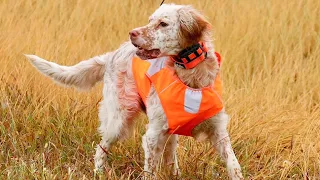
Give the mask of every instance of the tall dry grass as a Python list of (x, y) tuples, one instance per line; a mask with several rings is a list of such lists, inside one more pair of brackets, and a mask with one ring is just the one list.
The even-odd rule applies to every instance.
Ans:
[[(120, 44), (128, 39), (128, 30), (145, 24), (149, 15), (158, 7), (160, 1), (100, 0), (91, 1), (77, 0), (36, 1), (0, 0), (0, 7), (0, 152), (0, 179), (89, 179), (93, 178), (93, 160), (94, 148), (99, 139), (96, 129), (98, 125), (97, 105), (101, 97), (101, 85), (86, 93), (60, 87), (38, 73), (24, 58), (23, 53), (34, 54), (65, 65), (71, 65), (88, 58), (117, 48)], [(167, 2), (191, 4), (205, 13), (213, 24), (215, 43), (216, 48), (223, 56), (224, 97), (227, 110), (231, 117), (229, 129), (236, 154), (243, 168), (244, 176), (253, 179), (320, 179), (320, 104), (320, 0), (243, 0), (239, 1), (229, 0), (203, 0), (199, 1), (185, 0), (168, 1)], [(210, 179), (213, 170), (220, 173), (220, 179), (226, 179), (226, 175), (224, 165), (208, 144), (197, 143), (188, 138), (180, 138), (179, 161), (184, 179)], [(134, 179), (142, 172), (143, 156), (140, 140), (144, 130), (145, 119), (137, 120), (134, 137), (113, 147), (109, 160), (113, 169), (99, 178), (112, 177), (112, 179)], [(173, 178), (162, 170), (158, 175), (163, 179)]]

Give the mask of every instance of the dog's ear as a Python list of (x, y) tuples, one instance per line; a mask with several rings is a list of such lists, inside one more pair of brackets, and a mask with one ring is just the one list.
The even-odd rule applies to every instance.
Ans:
[(210, 23), (208, 22), (202, 14), (190, 6), (186, 6), (178, 10), (179, 21), (180, 25), (179, 36), (179, 43), (182, 49), (183, 49), (197, 43), (203, 39), (205, 35), (209, 34), (211, 27)]

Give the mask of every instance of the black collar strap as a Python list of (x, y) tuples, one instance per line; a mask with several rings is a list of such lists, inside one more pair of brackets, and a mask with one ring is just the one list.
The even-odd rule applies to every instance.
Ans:
[(191, 69), (193, 68), (203, 61), (204, 61), (207, 56), (208, 49), (207, 48), (203, 42), (200, 42), (196, 44), (186, 48), (187, 49), (182, 50), (178, 55), (172, 58), (175, 62), (175, 64), (182, 68), (187, 69)]

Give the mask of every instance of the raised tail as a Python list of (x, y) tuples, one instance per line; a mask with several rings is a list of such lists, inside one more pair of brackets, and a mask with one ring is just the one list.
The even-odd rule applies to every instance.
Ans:
[(29, 60), (33, 66), (37, 68), (41, 73), (51, 78), (55, 81), (61, 84), (69, 86), (73, 86), (79, 89), (86, 90), (92, 87), (98, 82), (102, 80), (105, 72), (106, 55), (98, 56), (92, 58), (88, 60), (83, 61), (73, 66), (64, 66), (56, 64), (57, 63), (50, 62), (39, 57), (34, 55), (25, 55)]

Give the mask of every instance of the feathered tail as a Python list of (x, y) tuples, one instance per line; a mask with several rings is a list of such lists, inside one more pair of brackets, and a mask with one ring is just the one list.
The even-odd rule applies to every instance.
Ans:
[(105, 72), (106, 57), (104, 57), (109, 54), (94, 57), (88, 60), (83, 61), (73, 66), (64, 66), (56, 64), (57, 63), (50, 62), (39, 57), (34, 55), (25, 55), (29, 60), (33, 66), (37, 68), (41, 73), (51, 78), (55, 81), (61, 84), (69, 86), (73, 86), (79, 89), (83, 89), (84, 90), (89, 89), (95, 85), (98, 82), (102, 80)]

